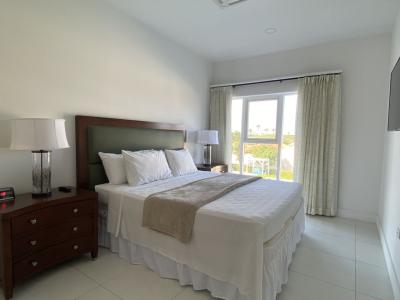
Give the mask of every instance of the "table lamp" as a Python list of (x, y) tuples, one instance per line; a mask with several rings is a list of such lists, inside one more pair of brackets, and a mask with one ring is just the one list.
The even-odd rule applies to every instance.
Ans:
[(58, 149), (69, 148), (65, 130), (65, 119), (51, 119), (33, 118), (31, 119), (16, 119), (11, 121), (11, 144), (10, 149), (15, 150), (28, 150), (32, 151), (33, 165), (32, 173), (33, 185), (32, 195), (36, 197), (43, 197), (51, 195), (51, 151)]
[(199, 144), (203, 144), (204, 146), (204, 164), (207, 165), (211, 165), (211, 145), (214, 145), (219, 144), (218, 137), (218, 131), (216, 130), (202, 130), (197, 132), (197, 143)]

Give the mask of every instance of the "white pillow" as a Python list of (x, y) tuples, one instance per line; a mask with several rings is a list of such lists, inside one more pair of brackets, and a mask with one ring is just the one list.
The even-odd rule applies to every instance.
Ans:
[(127, 178), (129, 185), (134, 186), (140, 185), (154, 181), (164, 179), (171, 177), (171, 171), (168, 165), (165, 155), (163, 151), (152, 150), (131, 152), (132, 151), (124, 151), (123, 149), (122, 153), (124, 160), (125, 167)]
[(173, 175), (175, 176), (179, 176), (196, 172), (198, 171), (196, 166), (191, 155), (188, 150), (184, 149), (180, 150), (165, 150), (166, 157)]
[(105, 153), (100, 152), (98, 153), (102, 161), (109, 183), (114, 184), (122, 184), (127, 182), (127, 180), (124, 163), (123, 155), (121, 154)]

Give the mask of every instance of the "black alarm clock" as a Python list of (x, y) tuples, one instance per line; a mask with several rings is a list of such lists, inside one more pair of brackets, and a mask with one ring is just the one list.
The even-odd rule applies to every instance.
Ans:
[(15, 200), (15, 196), (14, 189), (11, 187), (7, 187), (3, 188), (0, 188), (0, 202), (14, 201)]

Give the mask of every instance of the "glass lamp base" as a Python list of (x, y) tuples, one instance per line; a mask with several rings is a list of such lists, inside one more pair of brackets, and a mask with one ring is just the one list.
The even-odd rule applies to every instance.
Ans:
[(32, 174), (33, 186), (32, 193), (33, 197), (45, 197), (51, 195), (51, 151), (40, 150), (38, 151), (32, 151), (33, 159), (33, 165)]
[(32, 196), (33, 198), (37, 198), (50, 197), (52, 193), (51, 192), (45, 193), (33, 193), (32, 191)]
[(204, 165), (211, 165), (211, 160), (212, 162), (211, 155), (211, 145), (207, 144), (209, 145), (204, 145)]

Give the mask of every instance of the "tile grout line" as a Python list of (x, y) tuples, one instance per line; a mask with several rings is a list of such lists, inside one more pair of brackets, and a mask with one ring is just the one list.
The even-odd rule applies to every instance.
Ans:
[[(118, 273), (118, 274), (108, 279), (104, 282), (100, 282), (95, 279), (91, 277), (81, 270), (76, 266), (71, 267), (98, 285), (94, 288), (89, 290), (83, 294), (78, 296), (78, 297), (73, 299), (76, 300), (80, 297), (93, 290), (99, 287), (103, 288), (115, 296), (119, 299), (123, 300), (122, 296), (119, 295), (114, 292), (103, 285), (110, 281), (115, 279), (125, 271), (133, 267), (131, 266), (135, 266), (128, 261), (127, 262), (128, 264), (126, 268)], [(185, 288), (181, 286), (182, 290), (180, 291), (174, 296), (169, 300), (173, 300), (177, 297), (183, 292)], [(123, 258), (119, 257), (116, 253), (111, 253), (106, 255), (116, 255), (121, 259)]]
[(79, 295), (74, 297), (73, 300), (78, 300), (80, 298), (93, 291), (100, 286), (98, 285), (90, 289)]
[[(383, 266), (375, 264), (370, 263), (365, 261), (359, 260), (357, 258), (357, 224), (355, 224), (355, 247), (356, 253), (355, 251), (356, 256), (355, 259), (356, 263), (361, 263), (365, 264), (369, 266), (376, 267), (384, 269), (386, 269), (385, 266)], [(378, 246), (381, 250), (381, 245), (376, 243), (365, 240), (360, 240), (358, 242), (370, 245), (371, 246)]]
[[(345, 235), (335, 234), (329, 232), (325, 232), (317, 229), (308, 229), (321, 234), (333, 236), (336, 238), (341, 238), (349, 240), (353, 240), (353, 238), (351, 238)], [(361, 240), (358, 242), (364, 243), (370, 245), (380, 246), (379, 241), (378, 239), (377, 242), (373, 242), (369, 240)]]
[(374, 300), (384, 300), (386, 299), (378, 298), (374, 297), (376, 296), (372, 296), (368, 294), (363, 292), (359, 292), (358, 294), (360, 294), (364, 296), (366, 296)]
[[(109, 281), (113, 280), (121, 274), (122, 274), (123, 271), (122, 271), (117, 275), (114, 278), (114, 276), (103, 283), (101, 283), (96, 280), (85, 273), (76, 267), (73, 268), (75, 269), (89, 279), (96, 283), (97, 285), (96, 287), (88, 291), (88, 292), (93, 290), (96, 288), (101, 287), (103, 288), (115, 296), (120, 299), (124, 299), (122, 297), (110, 290), (105, 286), (103, 284), (107, 283)], [(83, 294), (78, 297), (78, 298), (84, 295), (85, 294)], [(127, 268), (128, 269), (130, 266), (127, 267)]]
[(76, 271), (82, 274), (89, 279), (94, 282), (98, 285), (100, 285), (100, 283), (96, 280), (92, 278), (88, 275), (82, 271), (78, 268), (77, 267), (73, 267)]
[[(337, 287), (350, 291), (354, 291), (355, 298), (356, 300), (356, 278), (353, 279), (355, 279), (355, 283), (354, 290), (336, 284), (328, 281), (322, 280), (321, 279), (298, 271), (291, 270), (289, 271), (294, 272), (308, 277), (328, 284)], [(344, 257), (328, 253), (327, 252), (323, 250), (305, 246), (299, 246), (308, 249), (316, 250), (321, 252), (326, 255), (330, 255), (339, 258), (347, 260), (353, 262), (355, 271), (356, 273), (356, 249), (355, 247), (354, 255), (355, 255), (354, 259), (351, 259)], [(354, 244), (356, 244), (356, 229), (355, 231), (356, 224), (354, 223), (355, 224), (351, 224), (353, 228)], [(332, 234), (313, 229), (314, 230), (324, 235), (331, 235), (337, 237), (343, 237), (343, 236)], [(349, 239), (350, 240), (351, 239), (347, 237), (347, 239)]]
[(331, 235), (338, 238), (344, 238), (349, 240), (353, 239), (351, 238), (347, 235), (336, 234), (334, 233), (324, 231), (317, 229), (311, 228), (313, 229), (308, 229), (322, 234), (324, 234)]
[[(136, 266), (127, 261), (126, 260), (127, 264), (126, 269), (122, 270), (110, 278), (108, 279), (104, 282), (100, 282), (88, 275), (83, 271), (78, 268), (76, 266), (72, 268), (74, 268), (78, 271), (83, 274), (88, 278), (92, 280), (98, 284), (101, 285), (109, 281), (113, 280), (127, 270), (133, 266)], [(112, 253), (111, 253), (110, 255), (117, 255)]]
[(310, 231), (308, 232), (319, 234), (328, 236), (336, 238), (343, 239), (350, 241), (353, 241), (354, 239), (354, 237), (350, 237), (347, 235), (336, 234), (334, 233), (322, 231), (318, 229), (311, 228), (307, 228), (305, 231), (305, 232)]
[(117, 297), (119, 299), (123, 300), (123, 297), (117, 294), (111, 290), (107, 288), (107, 287), (102, 284), (100, 284), (100, 288), (101, 287), (109, 292), (113, 295)]
[[(372, 264), (368, 262), (362, 260), (358, 260), (357, 257), (357, 223), (356, 226), (355, 238), (356, 237), (355, 243), (356, 255), (355, 259), (356, 263), (362, 263), (372, 267), (375, 267), (383, 269), (387, 271), (385, 266), (378, 265), (376, 264)], [(358, 241), (361, 243), (379, 247), (381, 250), (382, 246), (371, 242), (365, 241)]]
[(328, 255), (338, 258), (351, 261), (355, 261), (357, 260), (346, 257), (337, 255), (330, 252), (313, 247), (306, 246), (302, 245), (301, 245), (296, 248), (304, 248), (314, 250), (321, 252), (325, 255)]
[(99, 287), (100, 285), (97, 281), (90, 277), (86, 274), (84, 273), (74, 266), (75, 267), (72, 267), (73, 269), (79, 273), (80, 273), (87, 278), (92, 281), (96, 284), (96, 286), (90, 289), (89, 289), (83, 293), (79, 295), (74, 298), (76, 300), (83, 296)]
[[(107, 281), (103, 283), (99, 284), (99, 286), (103, 288), (115, 296), (119, 299), (123, 300), (125, 299), (121, 296), (117, 294), (102, 284), (106, 284), (109, 280)], [(178, 297), (185, 289), (185, 288), (181, 286), (181, 289), (183, 290), (179, 291), (174, 297), (169, 300), (173, 300), (177, 298), (175, 297)], [(109, 279), (111, 280), (115, 279), (114, 277), (113, 279)]]
[(94, 287), (89, 289), (83, 293), (77, 296), (76, 296), (72, 299), (77, 300), (80, 298), (93, 291), (100, 286), (98, 285), (97, 285)]
[(183, 293), (185, 291), (186, 287), (185, 286), (181, 286), (182, 290), (179, 292), (169, 300), (173, 300), (177, 299), (177, 297)]
[(370, 267), (374, 267), (382, 269), (383, 271), (387, 271), (386, 267), (384, 266), (382, 266), (374, 264), (369, 263), (364, 261), (358, 260), (356, 260), (356, 262), (364, 264), (370, 266)]
[[(75, 270), (82, 274), (86, 277), (91, 280), (98, 285), (92, 289), (88, 290), (88, 291), (81, 295), (76, 298), (77, 299), (99, 287), (101, 287), (103, 288), (115, 296), (120, 299), (124, 299), (118, 295), (113, 292), (104, 286), (103, 287), (103, 283), (101, 283), (96, 280), (88, 275), (87, 274), (76, 267), (73, 267)], [(113, 280), (115, 278), (113, 278), (109, 280)]]
[(305, 276), (317, 281), (322, 282), (335, 287), (338, 288), (353, 292), (355, 290), (344, 287), (337, 284), (324, 280), (321, 279), (308, 274), (305, 274), (301, 272), (292, 270), (289, 270), (289, 272), (293, 272), (299, 274), (303, 276)]
[[(357, 224), (355, 224), (355, 251), (356, 249), (355, 255), (356, 253), (355, 262), (355, 276), (356, 274), (355, 283), (355, 299), (357, 300), (357, 295), (358, 291), (357, 286), (357, 264), (361, 263), (369, 266), (378, 268), (385, 269), (385, 267), (380, 266), (362, 261), (358, 261), (357, 258)], [(361, 294), (377, 300), (383, 300), (380, 298), (375, 298), (377, 297), (369, 294), (370, 293), (362, 292), (358, 292)], [(368, 241), (361, 241), (359, 242), (371, 245), (375, 245), (377, 244), (366, 242)]]
[(355, 277), (355, 300), (357, 300), (357, 224), (355, 224), (354, 227), (354, 232), (355, 240), (354, 238), (355, 252), (355, 259), (354, 263)]

